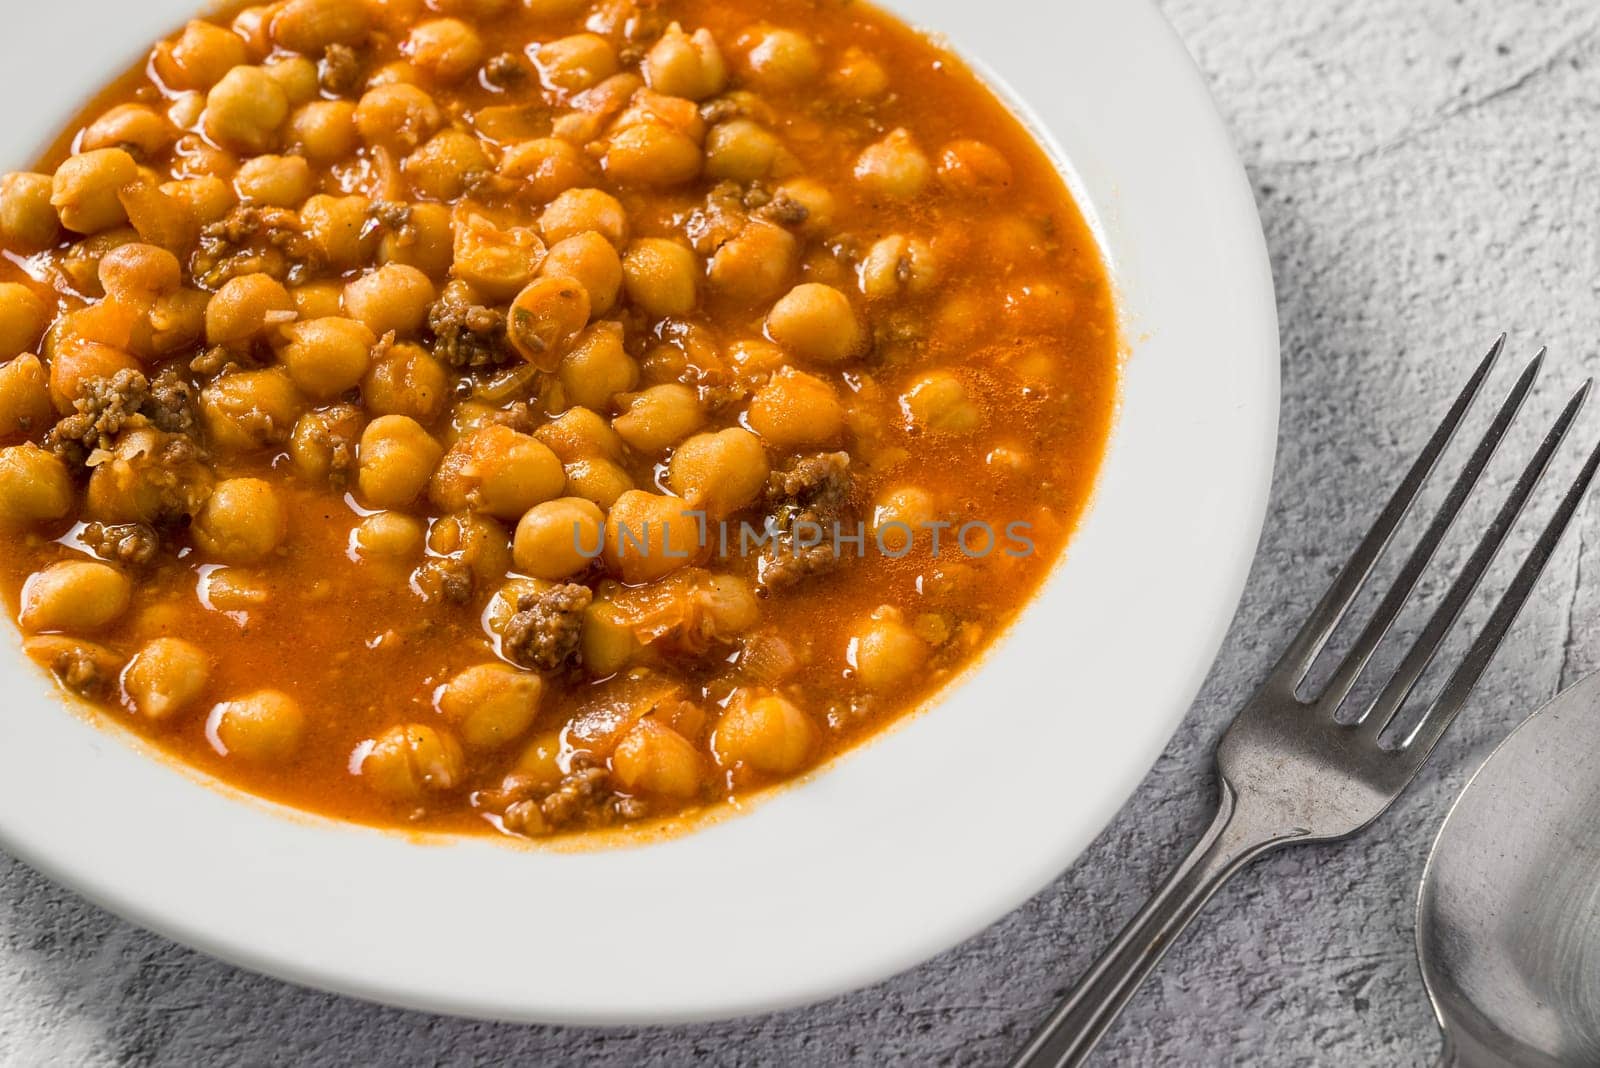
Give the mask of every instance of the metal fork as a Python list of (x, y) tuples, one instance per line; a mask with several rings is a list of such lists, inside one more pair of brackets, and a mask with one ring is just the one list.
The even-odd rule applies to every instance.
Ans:
[(1475, 591), (1578, 415), (1593, 382), (1586, 382), (1565, 406), (1424, 628), (1378, 696), (1355, 716), (1335, 719), (1370, 659), (1401, 612), (1533, 387), (1545, 355), (1542, 348), (1523, 371), (1375, 612), (1318, 696), (1304, 701), (1298, 694), (1318, 656), (1360, 593), (1481, 390), (1505, 345), (1503, 334), (1484, 358), (1378, 519), (1260, 688), (1231, 723), (1217, 749), (1219, 811), (1201, 841), (1084, 977), (1012, 1064), (1031, 1068), (1080, 1064), (1171, 945), (1220, 887), (1251, 861), (1284, 845), (1338, 840), (1354, 835), (1374, 822), (1415, 778), (1490, 662), (1589, 491), (1600, 463), (1600, 445), (1595, 448), (1470, 648), (1412, 730), (1392, 745), (1386, 733)]

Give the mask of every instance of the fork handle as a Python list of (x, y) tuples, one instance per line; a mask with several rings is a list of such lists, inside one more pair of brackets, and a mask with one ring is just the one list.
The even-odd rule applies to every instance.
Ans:
[(1171, 945), (1223, 884), (1252, 860), (1296, 836), (1270, 832), (1240, 813), (1235, 791), (1221, 778), (1218, 813), (1202, 839), (1110, 946), (1014, 1060), (1011, 1068), (1064, 1068), (1081, 1064)]

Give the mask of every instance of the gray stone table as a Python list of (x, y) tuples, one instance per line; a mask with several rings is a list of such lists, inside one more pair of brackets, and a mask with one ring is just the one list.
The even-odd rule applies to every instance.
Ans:
[[(1476, 354), (1503, 328), (1519, 351), (1551, 345), (1553, 373), (1531, 409), (1548, 419), (1569, 382), (1600, 366), (1600, 8), (1591, 0), (1165, 0), (1164, 6), (1205, 70), (1250, 171), (1273, 256), (1283, 325), (1284, 407), (1277, 481), (1259, 558), (1233, 629), (1192, 713), (1131, 802), (1079, 863), (1038, 897), (979, 937), (884, 985), (801, 1011), (717, 1026), (604, 1032), (481, 1024), (385, 1009), (264, 980), (173, 945), (93, 908), (12, 861), (0, 860), (0, 1064), (518, 1063), (647, 1065), (724, 1064), (995, 1064), (1002, 1060), (1200, 831), (1209, 800), (1210, 746), (1234, 706), (1264, 674), (1286, 631), (1355, 540)], [(1341, 847), (1303, 849), (1271, 857), (1224, 892), (1135, 1002), (1101, 1051), (1104, 1064), (1430, 1064), (1437, 1043), (1412, 952), (1412, 905), (1427, 846), (1463, 777), (1522, 715), (1600, 661), (1600, 508), (1592, 508), (1580, 539), (1571, 539), (1432, 768), (1373, 834)], [(1508, 451), (1525, 454), (1533, 438), (1527, 427)]]

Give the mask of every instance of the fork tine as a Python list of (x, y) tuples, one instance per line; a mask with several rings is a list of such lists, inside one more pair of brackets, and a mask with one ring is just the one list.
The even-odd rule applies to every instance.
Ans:
[(1471, 407), (1504, 348), (1507, 335), (1501, 334), (1488, 351), (1365, 538), (1316, 606), (1275, 667), (1272, 677), (1291, 690), (1297, 687), (1358, 594)]
[(1540, 445), (1460, 573), (1397, 669), (1396, 673), (1360, 719), (1358, 730), (1375, 741), (1389, 725), (1438, 651), (1512, 529), (1582, 407), (1593, 384), (1591, 379), (1574, 395)]
[(1530, 555), (1519, 569), (1478, 637), (1403, 746), (1418, 762), (1425, 761), (1459, 712), (1469, 694), (1486, 669), (1537, 583), (1560, 541), (1588, 495), (1600, 468), (1600, 445), (1597, 445), (1539, 538)]
[(1346, 699), (1373, 654), (1409, 600), (1416, 586), (1499, 447), (1507, 431), (1516, 418), (1538, 375), (1545, 352), (1542, 348), (1527, 366), (1497, 412), (1492, 422), (1454, 483), (1440, 508), (1407, 560), (1388, 592), (1316, 701), (1330, 715), (1335, 714)]

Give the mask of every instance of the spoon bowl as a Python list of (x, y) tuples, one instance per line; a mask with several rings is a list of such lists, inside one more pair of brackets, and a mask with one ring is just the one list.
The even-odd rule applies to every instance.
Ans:
[(1515, 731), (1472, 778), (1437, 837), (1424, 874), (1418, 906), (1417, 937), (1422, 974), (1445, 1037), (1440, 1064), (1471, 1068), (1512, 1065), (1540, 1068), (1600, 1064), (1600, 677), (1597, 673), (1559, 695)]

